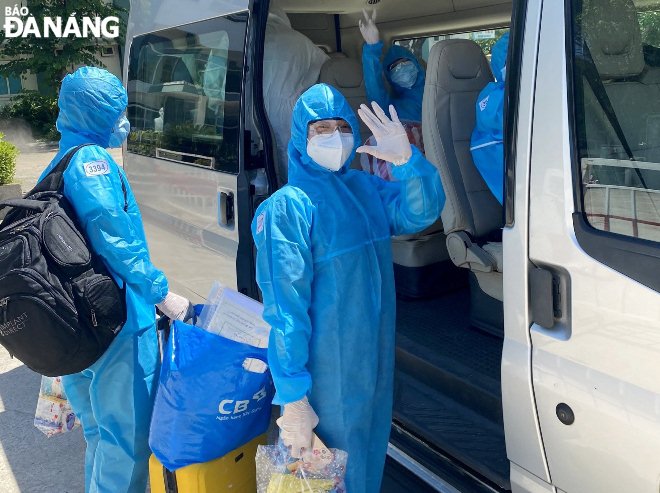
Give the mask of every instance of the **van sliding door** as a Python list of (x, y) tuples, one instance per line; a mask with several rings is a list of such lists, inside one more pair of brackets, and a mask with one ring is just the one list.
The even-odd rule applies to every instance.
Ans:
[(551, 483), (566, 493), (615, 492), (657, 493), (660, 485), (660, 282), (660, 81), (654, 55), (660, 47), (653, 35), (660, 26), (657, 13), (639, 10), (631, 0), (574, 0), (570, 2), (544, 1), (539, 49), (532, 146), (529, 229), (529, 259), (531, 263), (529, 302), (533, 321), (531, 335), (534, 392)]
[(153, 263), (165, 271), (172, 289), (198, 301), (207, 294), (213, 281), (219, 280), (228, 287), (239, 289), (236, 263), (240, 237), (249, 234), (249, 220), (239, 221), (246, 216), (239, 209), (245, 202), (238, 194), (249, 194), (249, 186), (239, 185), (244, 181), (243, 96), (244, 65), (248, 19), (248, 1), (216, 2), (195, 2), (189, 9), (187, 3), (167, 0), (160, 2), (133, 2), (130, 15), (125, 79), (129, 96), (127, 115), (132, 125), (124, 156), (125, 167), (143, 215)]

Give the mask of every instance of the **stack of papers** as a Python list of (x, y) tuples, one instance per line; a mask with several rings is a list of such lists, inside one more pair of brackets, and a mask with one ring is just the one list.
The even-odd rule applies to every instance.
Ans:
[[(270, 331), (270, 327), (263, 319), (263, 305), (255, 300), (224, 286), (217, 282), (213, 286), (206, 305), (202, 311), (197, 324), (200, 327), (210, 332), (234, 341), (260, 348), (267, 348)], [(243, 363), (246, 370), (260, 373), (266, 370), (266, 366), (262, 361), (254, 359), (248, 359)]]

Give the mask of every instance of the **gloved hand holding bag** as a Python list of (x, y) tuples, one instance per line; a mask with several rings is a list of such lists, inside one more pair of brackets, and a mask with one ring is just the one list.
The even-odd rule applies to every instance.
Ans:
[(167, 317), (171, 320), (185, 321), (193, 317), (194, 313), (194, 308), (191, 302), (186, 298), (169, 291), (164, 300), (156, 305), (159, 310)]
[(319, 419), (306, 397), (298, 401), (285, 405), (283, 415), (276, 422), (280, 429), (280, 437), (282, 441), (287, 447), (291, 447), (291, 457), (298, 458), (302, 456), (302, 451), (310, 449), (312, 444), (313, 430), (319, 424)]

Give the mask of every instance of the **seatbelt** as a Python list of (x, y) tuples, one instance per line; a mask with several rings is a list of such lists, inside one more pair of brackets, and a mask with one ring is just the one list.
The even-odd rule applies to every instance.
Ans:
[(635, 161), (635, 158), (619, 122), (606, 90), (586, 42), (583, 39), (582, 48), (583, 73), (599, 103), (606, 115), (610, 124), (615, 132), (628, 157), (631, 161)]
[[(586, 42), (582, 39), (582, 55), (580, 58), (583, 63), (583, 73), (589, 84), (594, 94), (605, 113), (611, 126), (614, 130), (629, 159), (636, 162), (636, 160), (623, 131), (621, 127), (611, 102)], [(639, 168), (634, 168), (635, 173), (640, 181), (642, 188), (648, 188), (645, 180)]]

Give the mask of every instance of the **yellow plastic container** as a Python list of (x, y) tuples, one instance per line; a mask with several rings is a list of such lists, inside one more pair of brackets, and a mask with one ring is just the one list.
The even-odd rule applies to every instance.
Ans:
[(173, 473), (168, 474), (156, 457), (152, 454), (149, 464), (151, 493), (254, 493), (256, 489), (256, 476), (255, 457), (258, 445), (266, 444), (266, 435), (264, 434), (245, 445), (233, 451), (218, 459), (205, 463), (192, 465), (179, 469)]

